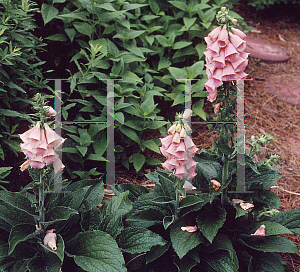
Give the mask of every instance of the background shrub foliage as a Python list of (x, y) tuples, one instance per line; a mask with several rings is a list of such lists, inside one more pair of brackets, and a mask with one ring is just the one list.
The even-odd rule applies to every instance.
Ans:
[[(64, 158), (71, 176), (78, 175), (85, 178), (103, 171), (106, 146), (106, 125), (102, 123), (106, 121), (107, 79), (123, 79), (115, 81), (115, 124), (117, 160), (129, 169), (131, 162), (137, 172), (144, 164), (157, 165), (162, 162), (153, 158), (145, 158), (143, 152), (146, 148), (158, 153), (159, 141), (154, 139), (142, 140), (145, 131), (159, 129), (164, 133), (163, 127), (168, 123), (163, 116), (167, 116), (166, 106), (183, 105), (185, 82), (175, 79), (196, 79), (192, 84), (193, 109), (195, 114), (206, 120), (208, 115), (202, 110), (207, 92), (203, 90), (203, 84), (207, 80), (203, 62), (205, 48), (203, 37), (212, 25), (216, 11), (228, 1), (159, 1), (151, 0), (129, 1), (94, 1), (90, 0), (70, 1), (44, 1), (41, 10), (46, 32), (53, 34), (45, 38), (50, 46), (60, 44), (68, 48), (67, 53), (56, 50), (52, 52), (53, 58), (61, 63), (72, 63), (68, 66), (70, 81), (70, 87), (64, 90), (62, 115), (64, 119), (70, 121), (100, 122), (91, 124), (64, 125), (63, 129), (68, 132), (68, 140), (64, 149), (68, 159)], [(242, 18), (235, 14), (239, 18), (242, 24)]]

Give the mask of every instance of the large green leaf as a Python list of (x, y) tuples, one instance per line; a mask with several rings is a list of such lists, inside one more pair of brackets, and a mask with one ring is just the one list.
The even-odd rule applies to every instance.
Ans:
[(8, 243), (9, 241), (9, 248), (8, 255), (10, 255), (13, 251), (15, 249), (16, 245), (22, 242), (30, 239), (40, 234), (36, 232), (35, 233), (36, 228), (35, 225), (25, 224), (20, 224), (13, 227), (12, 227), (9, 238)]
[(125, 267), (125, 262), (122, 255), (121, 251), (116, 242), (110, 235), (99, 230), (97, 231), (89, 231), (78, 233), (75, 238), (66, 243), (66, 250), (67, 254), (73, 257), (76, 264), (86, 271), (93, 272), (123, 272), (127, 271)]
[(197, 224), (198, 228), (208, 240), (212, 243), (213, 239), (217, 235), (218, 231), (223, 225), (226, 219), (226, 210), (222, 208), (208, 204), (202, 208), (198, 213), (197, 220)]
[(73, 24), (77, 31), (84, 35), (86, 35), (90, 37), (91, 39), (91, 36), (94, 31), (94, 27), (89, 24), (85, 22), (74, 22)]
[(127, 212), (123, 209), (119, 209), (111, 213), (110, 213), (104, 216), (104, 217), (95, 229), (95, 227), (90, 228), (90, 230), (101, 230), (109, 234), (114, 238), (116, 238), (120, 233), (124, 227), (123, 224), (123, 219)]
[(271, 217), (267, 220), (278, 223), (287, 228), (293, 233), (299, 235), (300, 235), (300, 209), (298, 208), (293, 210), (288, 211), (284, 211), (277, 214), (272, 217)]
[(55, 17), (58, 13), (59, 12), (58, 9), (50, 5), (43, 3), (41, 7), (41, 11), (44, 22), (45, 25), (53, 19), (55, 18)]
[(149, 193), (149, 190), (145, 187), (137, 184), (125, 183), (123, 184), (116, 184), (113, 189), (116, 195), (120, 194), (120, 192), (124, 192), (128, 190), (129, 192), (128, 198), (133, 202), (134, 201), (140, 196), (145, 194)]
[(242, 239), (238, 240), (240, 241), (245, 245), (250, 248), (254, 249), (258, 251), (267, 252), (295, 253), (299, 253), (297, 248), (295, 244), (291, 241), (285, 238), (276, 236), (258, 237), (248, 237), (250, 236), (242, 238)]
[(137, 253), (141, 253), (149, 251), (154, 246), (158, 245), (162, 246), (166, 244), (166, 241), (159, 235), (145, 228), (138, 227), (136, 228), (126, 228), (122, 231), (118, 237), (117, 242), (120, 248), (124, 251), (132, 254)]
[(77, 214), (78, 214), (77, 210), (75, 210), (71, 208), (63, 206), (56, 206), (50, 210), (46, 211), (46, 219), (47, 223), (54, 223), (60, 221), (68, 220), (72, 215)]
[(293, 234), (291, 230), (290, 230), (284, 226), (278, 223), (274, 222), (266, 221), (261, 221), (263, 222), (256, 223), (255, 227), (253, 229), (252, 233), (254, 233), (261, 225), (265, 225), (265, 236), (279, 235), (282, 234)]
[(47, 271), (52, 272), (60, 272), (62, 263), (61, 261), (56, 254), (52, 253), (51, 253), (41, 256), (39, 255), (29, 260), (28, 264), (28, 268), (30, 272), (43, 272)]
[(226, 251), (218, 250), (220, 251), (217, 251), (212, 254), (204, 254), (201, 256), (206, 263), (212, 268), (215, 270), (213, 271), (224, 272), (237, 272), (238, 270), (238, 263), (234, 262), (229, 253)]
[(251, 190), (251, 188), (256, 188), (254, 187), (260, 186), (262, 190), (267, 190), (276, 183), (278, 178), (283, 176), (275, 170), (273, 170), (268, 167), (264, 165), (260, 166), (262, 167), (258, 167), (259, 174), (255, 173), (253, 170), (249, 171), (246, 171), (245, 178), (246, 185), (249, 186), (247, 189)]
[(282, 262), (282, 259), (279, 253), (267, 253), (259, 252), (258, 254), (254, 254), (252, 262), (253, 266), (253, 271), (258, 272), (271, 272), (269, 271), (276, 272), (284, 272), (285, 268)]
[(184, 231), (181, 230), (181, 227), (185, 227), (190, 225), (191, 224), (186, 221), (182, 219), (176, 222), (172, 227), (170, 233), (170, 237), (172, 244), (173, 247), (175, 251), (181, 260), (191, 249), (192, 249), (196, 247), (198, 245), (204, 242), (203, 238), (201, 236), (200, 232), (198, 231), (191, 233)]
[(127, 211), (125, 212), (129, 212), (132, 208), (132, 206), (131, 202), (128, 197), (129, 193), (129, 191), (127, 191), (125, 192), (120, 194), (112, 198), (108, 199), (105, 201), (104, 201), (103, 205), (100, 209), (101, 213), (104, 215), (110, 214), (116, 212), (116, 211), (121, 209)]
[(145, 162), (145, 156), (139, 153), (134, 153), (132, 156), (133, 163), (134, 169), (135, 167), (136, 172), (140, 171), (140, 170), (144, 164)]

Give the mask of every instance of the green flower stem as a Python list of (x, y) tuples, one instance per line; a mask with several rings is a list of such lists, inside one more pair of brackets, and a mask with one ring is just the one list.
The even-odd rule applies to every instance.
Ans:
[(39, 184), (39, 228), (43, 228), (42, 227), (43, 222), (45, 222), (44, 203), (44, 183), (42, 177), (42, 168), (39, 173), (40, 177)]
[[(230, 158), (226, 155), (224, 155), (223, 169), (222, 174), (222, 185), (224, 185), (228, 178), (229, 159)], [(221, 198), (221, 203), (224, 204), (224, 199), (226, 198), (227, 194), (227, 188), (226, 188), (222, 191)]]

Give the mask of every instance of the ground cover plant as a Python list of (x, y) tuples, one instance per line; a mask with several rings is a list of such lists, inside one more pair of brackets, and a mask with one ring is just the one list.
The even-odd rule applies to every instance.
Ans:
[[(290, 241), (277, 235), (288, 233), (299, 234), (299, 209), (279, 213), (280, 202), (277, 195), (268, 190), (281, 175), (275, 170), (276, 155), (254, 163), (253, 156), (260, 151), (260, 146), (275, 139), (270, 135), (253, 137), (247, 142), (250, 151), (242, 154), (245, 159), (245, 191), (239, 191), (238, 168), (243, 162), (239, 161), (240, 147), (243, 137), (236, 138), (237, 82), (246, 76), (243, 71), (247, 64), (247, 56), (243, 52), (245, 41), (243, 32), (235, 28), (236, 20), (229, 16), (226, 8), (222, 8), (217, 17), (220, 26), (211, 31), (206, 39), (207, 49), (205, 53), (208, 80), (205, 84), (210, 100), (216, 102), (214, 109), (217, 120), (226, 120), (215, 127), (216, 137), (210, 150), (202, 150), (199, 154), (189, 134), (190, 129), (186, 122), (193, 112), (189, 109), (176, 115), (176, 120), (168, 129), (168, 135), (161, 139), (160, 151), (167, 159), (162, 165), (164, 170), (159, 168), (146, 176), (156, 183), (154, 190), (150, 191), (142, 186), (134, 184), (115, 185), (114, 189), (116, 196), (101, 203), (104, 193), (103, 181), (99, 179), (86, 179), (73, 182), (60, 180), (64, 166), (55, 152), (65, 141), (51, 129), (54, 111), (47, 103), (44, 97), (38, 94), (31, 103), (36, 114), (33, 118), (33, 127), (20, 135), (22, 141), (21, 148), (27, 158), (21, 166), (21, 171), (29, 171), (33, 181), (19, 192), (0, 191), (0, 228), (9, 233), (8, 243), (0, 243), (0, 268), (5, 271), (160, 271), (162, 262), (166, 271), (271, 271), (284, 271), (284, 265), (278, 252), (298, 253), (297, 247)], [(60, 192), (53, 191), (58, 182), (62, 187)]]

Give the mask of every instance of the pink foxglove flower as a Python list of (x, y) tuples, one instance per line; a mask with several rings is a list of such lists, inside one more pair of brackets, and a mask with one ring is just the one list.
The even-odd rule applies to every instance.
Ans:
[(50, 106), (44, 106), (45, 109), (48, 109), (48, 113), (47, 116), (55, 116), (56, 115), (56, 111)]
[(254, 207), (254, 205), (250, 203), (240, 203), (240, 207), (244, 210), (246, 210), (250, 209)]
[(221, 101), (220, 103), (217, 103), (214, 108), (214, 113), (218, 115), (218, 112), (221, 105)]
[(211, 102), (215, 101), (217, 96), (217, 88), (223, 84), (223, 81), (239, 80), (244, 78), (248, 75), (244, 71), (248, 63), (248, 53), (243, 52), (246, 46), (245, 37), (247, 36), (240, 30), (232, 27), (229, 32), (225, 24), (222, 29), (218, 27), (211, 31), (205, 39), (207, 46), (207, 51), (204, 53), (206, 57), (206, 70), (208, 77), (208, 81), (204, 85), (209, 94), (208, 99)]
[(46, 234), (43, 241), (44, 245), (46, 246), (52, 250), (57, 250), (56, 240), (57, 238), (55, 232), (54, 234), (55, 229), (51, 229), (51, 230), (46, 231)]
[[(161, 152), (167, 159), (162, 165), (165, 170), (170, 171), (175, 170), (175, 175), (180, 178), (182, 178), (186, 176), (188, 180), (192, 179), (196, 174), (194, 170), (197, 164), (192, 158), (195, 154), (198, 149), (197, 148), (190, 137), (186, 133), (185, 128), (179, 124), (174, 124), (168, 129), (169, 136), (160, 139), (162, 144), (160, 148)], [(191, 110), (186, 110), (182, 116), (185, 119), (189, 118), (192, 112)]]
[(198, 231), (197, 230), (197, 226), (188, 226), (184, 227), (181, 227), (181, 230), (184, 231), (191, 233)]
[(57, 174), (63, 170), (64, 166), (58, 156), (54, 151), (60, 148), (65, 140), (58, 135), (46, 124), (44, 124), (44, 129), (41, 129), (40, 122), (37, 122), (36, 126), (20, 135), (20, 137), (24, 143), (21, 144), (21, 148), (23, 152), (29, 159), (21, 165), (21, 171), (26, 170), (29, 166), (42, 169), (47, 164), (53, 163), (54, 171)]
[(261, 225), (260, 228), (257, 229), (254, 234), (250, 234), (252, 235), (257, 236), (265, 236), (265, 225)]
[(244, 203), (244, 200), (238, 199), (232, 199), (233, 204), (237, 204)]

